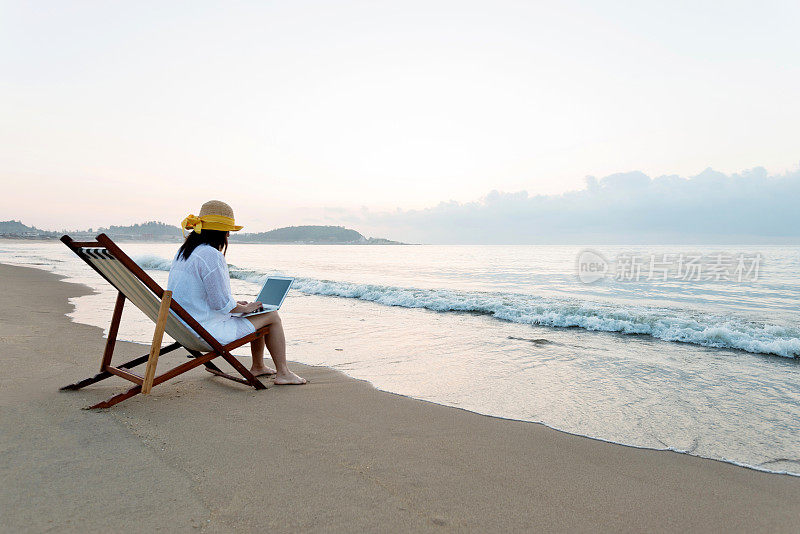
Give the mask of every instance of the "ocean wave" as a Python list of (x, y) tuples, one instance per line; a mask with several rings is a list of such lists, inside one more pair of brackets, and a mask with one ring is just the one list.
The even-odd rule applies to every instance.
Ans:
[(146, 270), (152, 270), (169, 271), (173, 260), (166, 259), (156, 255), (148, 254), (142, 255), (134, 255), (132, 258), (139, 266)]
[[(764, 323), (758, 323), (735, 317), (665, 308), (610, 304), (509, 293), (466, 292), (453, 290), (408, 288), (297, 277), (293, 288), (305, 294), (359, 299), (389, 306), (426, 309), (439, 312), (467, 312), (483, 314), (510, 322), (540, 326), (581, 328), (586, 330), (636, 335), (647, 335), (666, 341), (689, 343), (714, 348), (733, 349), (792, 358), (800, 356), (800, 329)], [(269, 275), (282, 273), (267, 273), (230, 265), (231, 278), (261, 285)], [(141, 268), (169, 271), (171, 261), (152, 255), (134, 257)]]

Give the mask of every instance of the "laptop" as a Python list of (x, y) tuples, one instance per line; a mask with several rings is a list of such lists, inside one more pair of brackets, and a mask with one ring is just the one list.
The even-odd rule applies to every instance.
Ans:
[(248, 313), (235, 313), (230, 315), (237, 317), (247, 317), (267, 313), (278, 310), (281, 306), (294, 280), (294, 277), (280, 277), (274, 276), (268, 278), (265, 282), (260, 292), (255, 300), (262, 303), (261, 309)]

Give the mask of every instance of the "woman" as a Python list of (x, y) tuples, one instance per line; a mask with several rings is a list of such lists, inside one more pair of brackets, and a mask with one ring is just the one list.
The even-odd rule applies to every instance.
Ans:
[[(280, 317), (276, 311), (244, 318), (231, 316), (231, 313), (252, 312), (260, 308), (261, 302), (235, 301), (231, 295), (230, 282), (228, 267), (224, 256), (227, 250), (229, 232), (241, 230), (242, 226), (236, 226), (232, 208), (224, 202), (213, 200), (202, 205), (199, 216), (190, 215), (182, 222), (182, 228), (192, 230), (174, 258), (170, 271), (167, 288), (173, 292), (173, 298), (195, 318), (208, 332), (224, 345), (254, 332), (261, 327), (269, 325), (269, 333), (251, 341), (252, 364), (251, 371), (255, 376), (275, 375), (275, 385), (305, 384), (306, 380), (291, 372), (287, 367), (285, 337)], [(264, 351), (266, 345), (277, 369), (271, 369), (264, 364)]]

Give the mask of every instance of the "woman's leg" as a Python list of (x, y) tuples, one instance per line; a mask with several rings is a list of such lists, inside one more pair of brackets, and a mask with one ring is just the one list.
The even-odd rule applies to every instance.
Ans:
[(251, 341), (250, 347), (251, 345), (252, 364), (251, 371), (256, 377), (275, 374), (276, 370), (269, 367), (264, 364), (265, 335)]
[[(285, 337), (280, 317), (276, 311), (248, 317), (247, 318), (254, 326), (257, 329), (268, 325), (270, 328), (265, 340), (266, 347), (270, 354), (276, 367), (277, 375), (276, 373), (275, 384), (281, 385), (286, 384), (305, 384), (306, 380), (291, 372), (288, 368), (286, 360), (286, 348)], [(263, 364), (263, 348), (261, 348), (261, 360)], [(251, 342), (251, 351), (256, 350)], [(255, 358), (256, 352), (253, 352)]]

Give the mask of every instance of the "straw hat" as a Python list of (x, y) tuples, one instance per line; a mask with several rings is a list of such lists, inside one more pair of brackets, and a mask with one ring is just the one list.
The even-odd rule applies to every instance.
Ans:
[(192, 229), (197, 233), (201, 233), (202, 229), (225, 231), (239, 231), (244, 227), (236, 225), (233, 210), (227, 203), (217, 200), (211, 200), (202, 205), (198, 216), (191, 214), (183, 220), (181, 226), (183, 230), (188, 229)]
[(201, 218), (207, 215), (218, 215), (234, 219), (234, 212), (230, 205), (224, 202), (217, 200), (210, 200), (202, 205), (199, 214)]

